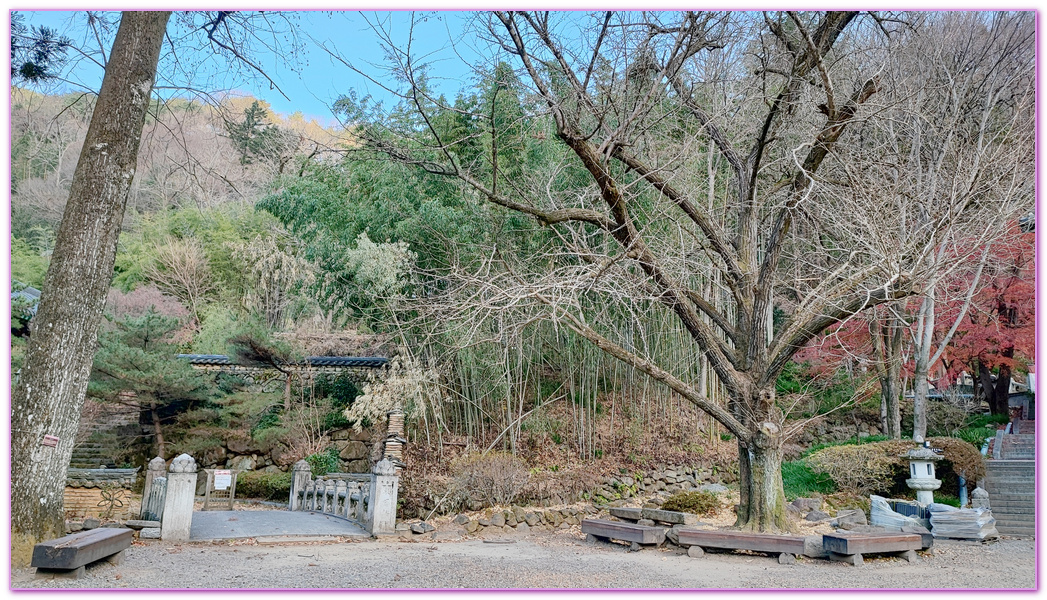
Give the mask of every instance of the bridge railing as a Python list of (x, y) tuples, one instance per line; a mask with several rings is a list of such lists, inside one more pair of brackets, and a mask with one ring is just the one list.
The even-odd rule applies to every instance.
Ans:
[(300, 465), (296, 463), (293, 482), (300, 484), (292, 486), (290, 504), (290, 510), (314, 511), (349, 519), (363, 524), (368, 521), (368, 514), (371, 479), (371, 474), (332, 473), (313, 479), (309, 473), (309, 465), (305, 462), (305, 469), (308, 479), (301, 477)]
[(399, 479), (394, 464), (388, 459), (382, 459), (369, 474), (333, 473), (313, 478), (308, 462), (301, 460), (294, 464), (288, 508), (293, 511), (315, 511), (355, 521), (374, 535), (391, 535), (395, 533), (396, 509)]

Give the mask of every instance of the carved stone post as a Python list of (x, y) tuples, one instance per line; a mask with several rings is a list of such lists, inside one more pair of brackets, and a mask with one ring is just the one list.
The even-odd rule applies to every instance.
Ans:
[(395, 473), (395, 465), (387, 458), (382, 460), (374, 467), (372, 472), (368, 508), (369, 517), (367, 525), (372, 535), (395, 535), (396, 511), (398, 488), (398, 477)]
[(154, 477), (148, 490), (148, 495), (143, 495), (142, 507), (140, 519), (150, 521), (162, 521), (164, 510), (164, 506), (166, 499), (167, 477)]
[(290, 488), (289, 509), (293, 511), (301, 509), (304, 498), (301, 497), (301, 493), (308, 488), (312, 480), (311, 469), (310, 465), (304, 460), (299, 460), (293, 466), (293, 476)]
[[(140, 518), (144, 520), (159, 520), (163, 510), (164, 494), (158, 494), (156, 490), (153, 490), (153, 483), (157, 478), (164, 479), (165, 489), (166, 491), (166, 480), (165, 476), (166, 466), (165, 461), (159, 456), (149, 461), (146, 472), (142, 503), (140, 514)], [(153, 499), (158, 498), (158, 503)]]
[(197, 478), (197, 466), (194, 459), (187, 454), (182, 454), (173, 460), (169, 470), (167, 481), (167, 489), (162, 518), (161, 538), (166, 541), (189, 541)]

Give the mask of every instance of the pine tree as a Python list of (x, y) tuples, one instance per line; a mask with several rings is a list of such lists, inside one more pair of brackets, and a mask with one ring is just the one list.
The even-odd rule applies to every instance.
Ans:
[(215, 389), (206, 375), (192, 368), (188, 362), (176, 358), (178, 347), (172, 337), (182, 324), (177, 318), (162, 315), (150, 309), (144, 315), (137, 317), (128, 316), (113, 322), (114, 328), (100, 335), (100, 348), (95, 356), (87, 396), (103, 401), (132, 406), (141, 411), (141, 420), (153, 428), (155, 449), (158, 456), (166, 456), (166, 446), (163, 434), (163, 424), (169, 423), (181, 413), (205, 403), (215, 395)]

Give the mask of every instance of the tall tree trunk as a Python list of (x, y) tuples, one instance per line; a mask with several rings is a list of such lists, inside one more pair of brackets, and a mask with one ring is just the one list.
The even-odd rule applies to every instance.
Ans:
[[(995, 384), (991, 378), (991, 373), (988, 367), (983, 363), (979, 362), (978, 367), (979, 379), (985, 399), (989, 404), (991, 415), (1007, 415), (1009, 410), (1009, 391), (1011, 375), (1010, 367), (1006, 365), (1000, 366), (998, 375)], [(1008, 349), (1001, 354), (1008, 358), (1013, 357), (1013, 349)]]
[(882, 322), (874, 313), (870, 332), (876, 358), (875, 366), (881, 387), (882, 409), (881, 418), (885, 433), (893, 439), (901, 439), (901, 422), (900, 401), (903, 388), (901, 379), (903, 331), (905, 324), (899, 313), (905, 306), (900, 303), (892, 308), (888, 306), (889, 314)]
[(166, 446), (162, 430), (160, 417), (155, 402), (150, 402), (150, 408), (149, 406), (152, 428), (153, 426), (156, 455), (162, 458), (166, 458)]
[[(154, 80), (159, 53), (170, 12), (125, 12), (112, 48), (100, 92), (72, 182), (70, 195), (59, 229), (28, 346), (24, 365), (12, 397), (11, 484), (12, 564), (28, 564), (34, 544), (64, 534), (63, 494), (66, 475), (78, 426), (96, 342), (98, 326), (113, 273), (117, 241), (128, 193), (135, 170), (141, 134)], [(43, 445), (45, 434), (59, 438), (56, 446)]]
[[(1009, 414), (1009, 392), (1011, 377), (1011, 370), (1010, 366), (1006, 364), (1000, 365), (994, 390), (992, 407), (991, 410), (992, 414)], [(1008, 358), (1013, 357), (1013, 347), (1002, 354)]]
[[(913, 375), (915, 383), (914, 394), (914, 423), (913, 440), (922, 443), (926, 435), (929, 385), (928, 380), (931, 367), (940, 359), (964, 319), (969, 308), (986, 262), (991, 244), (987, 244), (984, 249), (974, 277), (968, 288), (965, 300), (959, 313), (948, 331), (938, 342), (938, 350), (932, 354), (932, 346), (936, 324), (936, 292), (937, 278), (932, 278), (927, 285), (927, 292), (921, 305), (918, 321), (919, 324), (914, 347), (915, 366)], [(939, 260), (943, 254), (945, 245), (939, 251)]]
[(781, 469), (783, 453), (783, 418), (780, 411), (775, 407), (773, 390), (758, 391), (755, 401), (747, 403), (750, 408), (756, 408), (751, 425), (753, 432), (749, 443), (739, 439), (739, 479), (740, 499), (737, 515), (736, 526), (746, 530), (769, 532), (790, 530), (785, 511), (786, 504)]

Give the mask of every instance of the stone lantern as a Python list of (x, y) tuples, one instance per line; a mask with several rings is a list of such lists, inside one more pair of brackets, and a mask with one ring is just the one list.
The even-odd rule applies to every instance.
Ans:
[(918, 447), (911, 450), (902, 456), (910, 461), (910, 478), (905, 481), (910, 489), (916, 490), (918, 503), (926, 505), (933, 503), (933, 491), (939, 489), (942, 482), (935, 478), (935, 470), (934, 463), (942, 458), (927, 447)]

